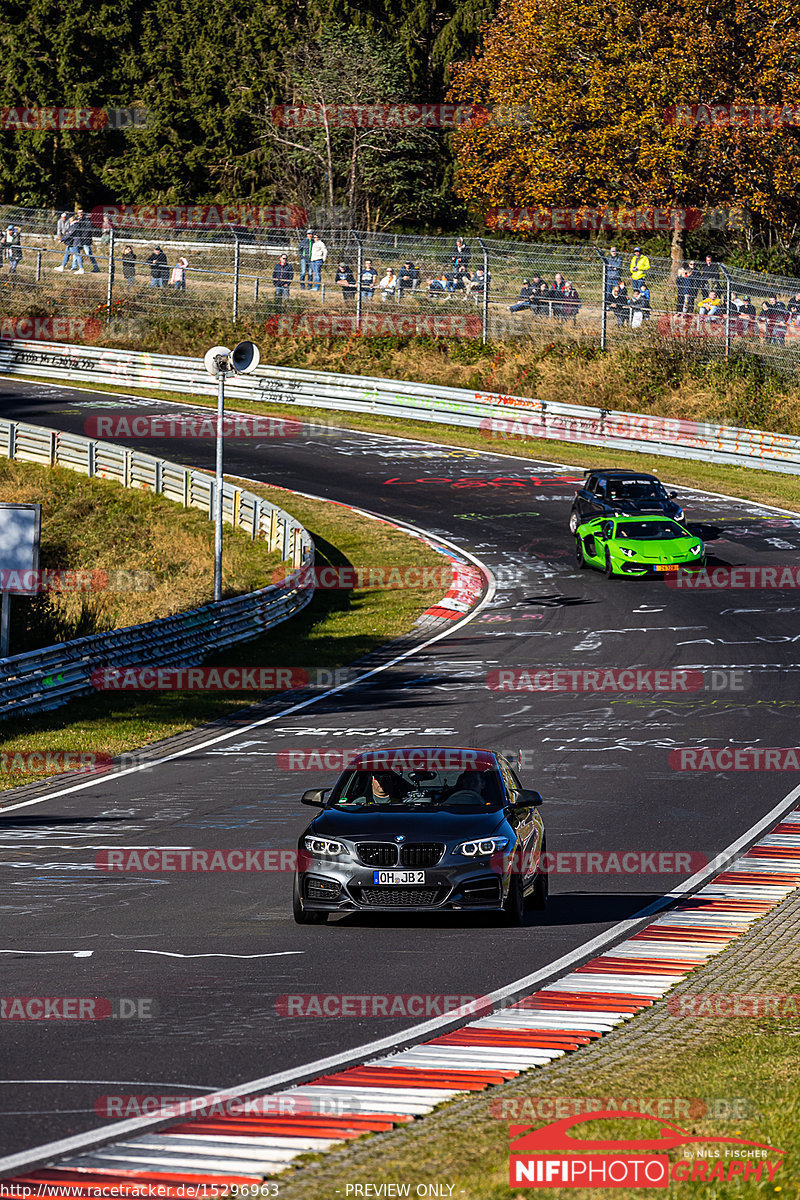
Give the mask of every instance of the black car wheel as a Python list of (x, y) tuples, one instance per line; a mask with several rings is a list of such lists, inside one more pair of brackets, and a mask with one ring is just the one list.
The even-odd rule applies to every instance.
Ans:
[(576, 562), (579, 569), (585, 569), (588, 565), (586, 560), (582, 541), (579, 536), (576, 540)]
[(578, 512), (574, 510), (570, 512), (569, 523), (569, 528), (571, 533), (575, 534), (579, 524)]
[(510, 926), (520, 926), (524, 923), (525, 901), (521, 875), (516, 872), (511, 875), (508, 893), (502, 912), (503, 924)]
[(295, 923), (303, 925), (312, 925), (323, 924), (327, 922), (328, 913), (323, 912), (304, 910), (300, 897), (299, 882), (295, 876), (293, 892), (293, 912)]
[[(540, 911), (546, 909), (549, 893), (549, 877), (548, 873), (540, 868), (535, 879), (534, 888), (529, 903), (530, 909)], [(546, 855), (546, 839), (543, 840), (541, 853), (543, 857)]]
[(614, 573), (610, 553), (610, 552), (606, 546), (605, 555), (605, 572), (606, 578), (610, 579), (614, 578)]

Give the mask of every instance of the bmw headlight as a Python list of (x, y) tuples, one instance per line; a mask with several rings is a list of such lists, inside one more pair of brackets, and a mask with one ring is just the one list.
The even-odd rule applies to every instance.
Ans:
[(342, 843), (336, 840), (309, 835), (304, 837), (303, 844), (306, 850), (313, 855), (317, 857), (338, 857), (348, 854), (347, 847)]
[(701, 554), (703, 549), (702, 544), (698, 544), (691, 547), (690, 546), (689, 553), (694, 556), (697, 556)]
[(509, 839), (504, 837), (496, 837), (467, 841), (462, 843), (454, 848), (454, 852), (469, 858), (488, 856), (506, 849), (509, 843)]
[(629, 558), (635, 557), (635, 551), (628, 548), (620, 547), (621, 554)]

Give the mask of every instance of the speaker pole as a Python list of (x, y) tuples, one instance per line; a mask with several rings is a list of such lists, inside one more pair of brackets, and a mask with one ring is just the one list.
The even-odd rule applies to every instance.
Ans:
[(223, 506), (223, 439), (224, 393), (225, 372), (221, 371), (218, 377), (217, 423), (216, 440), (215, 526), (214, 569), (214, 601), (222, 600), (222, 528)]

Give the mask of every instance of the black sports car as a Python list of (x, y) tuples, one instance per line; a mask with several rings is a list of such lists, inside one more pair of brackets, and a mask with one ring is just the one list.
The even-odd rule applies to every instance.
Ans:
[(548, 880), (544, 866), (545, 840), (540, 793), (524, 789), (508, 759), (489, 750), (424, 748), (377, 751), (357, 756), (332, 789), (305, 791), (302, 802), (322, 809), (299, 839), (293, 903), (295, 920), (301, 924), (324, 923), (330, 913), (489, 910), (502, 914), (506, 924), (522, 923), (526, 901), (539, 910), (547, 904)]
[(684, 515), (681, 506), (675, 502), (676, 493), (668, 493), (654, 475), (620, 469), (594, 469), (586, 472), (583, 486), (577, 493), (573, 502), (569, 520), (570, 531), (574, 534), (580, 524), (597, 517), (648, 514), (663, 515), (682, 522)]

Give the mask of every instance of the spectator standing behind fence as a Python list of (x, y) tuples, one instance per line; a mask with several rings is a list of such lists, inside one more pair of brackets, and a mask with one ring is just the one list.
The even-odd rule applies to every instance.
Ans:
[(77, 239), (80, 249), (90, 260), (93, 273), (100, 273), (100, 268), (92, 252), (92, 245), (94, 232), (90, 216), (82, 209), (78, 209), (76, 214), (77, 222), (73, 234), (73, 240)]
[(170, 282), (174, 290), (185, 292), (186, 288), (186, 272), (188, 265), (187, 258), (181, 257), (177, 262), (170, 275)]
[(630, 264), (630, 272), (632, 283), (636, 284), (643, 280), (651, 265), (648, 257), (641, 252), (641, 247), (636, 246)]
[(9, 276), (15, 275), (19, 263), (22, 259), (23, 255), (20, 242), (20, 228), (13, 225), (8, 225), (5, 235), (6, 254), (9, 264)]
[(319, 291), (321, 286), (321, 276), (322, 268), (327, 258), (328, 252), (327, 247), (319, 236), (315, 233), (311, 251), (311, 263), (313, 282), (313, 291)]
[(340, 262), (337, 271), (334, 282), (342, 287), (342, 296), (344, 301), (351, 301), (355, 299), (357, 287), (355, 278), (350, 267), (344, 262)]
[(719, 266), (713, 259), (712, 255), (707, 255), (704, 262), (699, 269), (700, 285), (700, 289), (704, 298), (708, 298), (713, 290), (719, 296), (724, 290), (720, 276), (720, 271)]
[(384, 302), (388, 299), (394, 298), (397, 284), (396, 276), (391, 268), (387, 268), (386, 275), (380, 281), (378, 285), (381, 291), (381, 297)]
[(378, 278), (378, 272), (374, 267), (371, 260), (367, 259), (362, 270), (360, 280), (362, 297), (367, 300), (371, 300), (374, 296), (375, 289)]
[(615, 246), (611, 246), (608, 255), (604, 255), (598, 248), (597, 252), (602, 261), (606, 264), (606, 295), (610, 295), (614, 287), (620, 284), (623, 267), (623, 258)]
[(701, 276), (695, 260), (689, 260), (687, 267), (685, 268), (684, 285), (686, 297), (686, 304), (683, 312), (690, 313), (695, 310), (697, 299), (701, 284)]
[(168, 276), (168, 265), (165, 253), (160, 246), (156, 246), (153, 251), (145, 261), (145, 264), (150, 267), (150, 287), (161, 287), (165, 286)]
[(300, 238), (298, 245), (299, 269), (299, 278), (300, 290), (306, 290), (306, 279), (308, 290), (312, 289), (311, 253), (314, 241), (314, 231), (309, 227)]
[(420, 273), (411, 260), (405, 261), (405, 263), (398, 276), (398, 295), (401, 300), (404, 293), (408, 292), (415, 293), (420, 284)]
[(797, 292), (793, 298), (789, 302), (787, 306), (787, 312), (789, 320), (794, 327), (800, 324), (800, 292)]
[(770, 344), (784, 346), (787, 329), (787, 308), (775, 293), (763, 301), (760, 317), (765, 320), (765, 343)]
[(287, 253), (282, 253), (273, 270), (272, 276), (276, 300), (288, 300), (289, 296), (290, 285), (293, 279), (294, 273), (292, 265), (289, 263)]
[(609, 310), (613, 312), (616, 318), (617, 328), (628, 324), (630, 311), (627, 297), (623, 294), (620, 284), (616, 284), (607, 298), (607, 306)]
[(468, 268), (471, 260), (471, 248), (465, 243), (463, 238), (457, 237), (455, 243), (452, 259), (453, 266), (456, 271), (461, 266)]
[(135, 283), (137, 258), (133, 248), (129, 245), (125, 245), (121, 256), (123, 279), (126, 283)]
[(72, 270), (78, 273), (83, 273), (80, 243), (80, 234), (77, 215), (73, 215), (66, 223), (65, 229), (61, 239), (65, 247), (65, 251), (61, 264), (52, 269), (56, 272), (63, 272), (71, 256), (72, 260)]
[(67, 211), (63, 211), (57, 223), (56, 236), (57, 240), (62, 242), (64, 241), (67, 230), (72, 219), (71, 214)]

